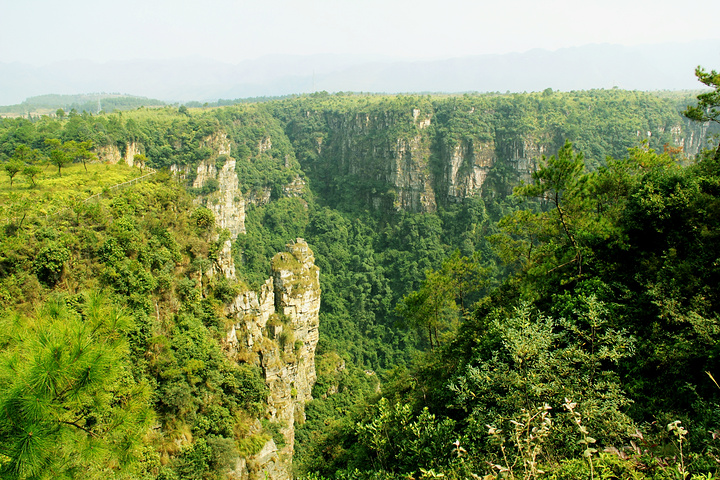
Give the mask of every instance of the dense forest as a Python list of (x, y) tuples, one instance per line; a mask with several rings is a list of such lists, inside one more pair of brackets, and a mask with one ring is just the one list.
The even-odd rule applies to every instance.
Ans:
[[(699, 79), (714, 90), (697, 96), (605, 90), (498, 95), (394, 96), (323, 93), (225, 106), (141, 108), (109, 114), (71, 113), (51, 117), (0, 119), (0, 157), (5, 175), (0, 182), (0, 470), (3, 478), (101, 478), (168, 479), (275, 478), (714, 478), (719, 469), (720, 373), (718, 362), (720, 254), (720, 153), (716, 143), (719, 75), (698, 70)], [(266, 298), (269, 278), (281, 283), (288, 271), (297, 273), (288, 288), (306, 300), (320, 292), (318, 345), (297, 336), (296, 319), (275, 291), (275, 309), (253, 344), (232, 343), (251, 322), (235, 306)], [(308, 367), (310, 343), (315, 364), (309, 385), (288, 381), (283, 399), (276, 394), (277, 376)], [(319, 270), (319, 289), (308, 273)]]

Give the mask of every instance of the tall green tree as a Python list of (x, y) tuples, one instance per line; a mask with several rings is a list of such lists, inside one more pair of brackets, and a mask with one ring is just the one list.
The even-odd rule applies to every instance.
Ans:
[(88, 141), (78, 142), (71, 140), (63, 144), (62, 148), (70, 158), (74, 162), (80, 161), (83, 165), (86, 172), (87, 172), (87, 162), (98, 157), (91, 150), (93, 147), (93, 142), (89, 140)]
[[(39, 150), (31, 148), (24, 144), (19, 144), (15, 149), (14, 154), (8, 163), (3, 166), (10, 178), (11, 186), (12, 186), (14, 177), (19, 173), (23, 172), (26, 168), (39, 158), (41, 154)], [(29, 178), (34, 186), (34, 180), (34, 176), (30, 177)]]
[(51, 148), (48, 157), (51, 163), (58, 167), (58, 174), (61, 175), (61, 169), (71, 162), (71, 156), (68, 154), (67, 147), (64, 148), (63, 144), (57, 139), (49, 138), (45, 140), (45, 144)]
[[(720, 73), (714, 70), (707, 72), (699, 65), (695, 71), (695, 75), (701, 83), (713, 89), (712, 91), (697, 95), (698, 103), (694, 106), (688, 106), (683, 113), (690, 119), (701, 122), (714, 122), (720, 124)], [(720, 142), (715, 153), (715, 159), (720, 161)]]
[(35, 186), (37, 183), (37, 177), (42, 173), (42, 169), (36, 165), (26, 165), (22, 171), (23, 175), (27, 177), (31, 184), (31, 186)]
[(9, 177), (11, 187), (13, 184), (13, 180), (16, 175), (21, 172), (25, 165), (20, 161), (14, 158), (9, 161), (3, 165), (3, 169), (5, 170)]
[(20, 144), (16, 146), (15, 151), (13, 157), (14, 158), (23, 163), (29, 163), (36, 158), (38, 152), (24, 144)]
[(133, 380), (130, 370), (126, 337), (132, 326), (131, 319), (101, 294), (84, 295), (78, 308), (70, 308), (61, 296), (49, 300), (33, 315), (10, 313), (1, 318), (0, 339), (0, 477), (7, 479), (21, 479), (108, 478), (129, 478), (138, 461), (141, 442), (150, 425), (149, 388), (144, 382)]
[(458, 306), (455, 302), (455, 293), (452, 286), (440, 272), (431, 269), (426, 272), (426, 277), (420, 289), (405, 295), (396, 308), (396, 312), (405, 319), (408, 325), (422, 331), (426, 331), (431, 350), (440, 344), (439, 332), (453, 322), (457, 317)]
[(396, 307), (396, 313), (402, 317), (408, 325), (422, 331), (426, 331), (431, 349), (441, 344), (440, 332), (452, 332), (457, 326), (461, 316), (467, 313), (472, 299), (484, 286), (484, 276), (488, 272), (479, 265), (477, 257), (469, 258), (460, 255), (458, 249), (451, 256), (442, 263), (441, 268), (437, 270), (431, 269), (426, 270), (424, 280), (418, 290), (405, 295)]
[(523, 196), (537, 198), (550, 204), (551, 208), (548, 214), (555, 218), (553, 223), (560, 227), (562, 242), (568, 246), (570, 255), (565, 254), (558, 258), (565, 263), (553, 267), (558, 268), (571, 264), (575, 265), (579, 275), (582, 271), (583, 251), (577, 233), (580, 217), (574, 214), (581, 208), (580, 199), (583, 182), (584, 159), (582, 153), (574, 153), (571, 142), (567, 141), (563, 147), (554, 155), (547, 159), (543, 158), (543, 164), (532, 174), (533, 184), (519, 186), (514, 193)]

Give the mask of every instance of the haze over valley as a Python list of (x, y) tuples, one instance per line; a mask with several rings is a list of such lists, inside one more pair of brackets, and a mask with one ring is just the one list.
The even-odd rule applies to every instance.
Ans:
[(129, 0), (121, 5), (72, 0), (61, 5), (46, 1), (9, 3), (0, 21), (0, 105), (18, 104), (30, 97), (49, 94), (119, 93), (158, 99), (170, 103), (196, 101), (201, 103), (242, 98), (343, 91), (382, 93), (542, 91), (547, 88), (565, 91), (616, 87), (633, 90), (697, 89), (693, 68), (720, 64), (720, 37), (710, 29), (700, 27), (703, 18), (718, 18), (720, 9), (714, 2), (625, 2), (617, 1), (576, 3), (565, 0), (553, 0), (541, 4), (519, 0), (491, 5), (454, 0), (444, 2), (399, 0), (337, 3), (329, 0), (288, 1), (276, 0), (255, 4), (215, 0), (203, 3)]
[(541, 91), (547, 88), (566, 91), (616, 87), (633, 90), (673, 90), (696, 89), (700, 87), (693, 73), (695, 66), (720, 64), (720, 40), (629, 47), (605, 44), (563, 48), (555, 51), (536, 49), (520, 53), (494, 54), (414, 61), (367, 55), (274, 55), (232, 64), (198, 58), (98, 62), (84, 61), (66, 61), (38, 67), (20, 63), (0, 63), (0, 105), (18, 104), (29, 97), (50, 93), (61, 94), (117, 92), (158, 99), (170, 103), (196, 101), (203, 103), (251, 97), (263, 97), (310, 93), (317, 91), (337, 92), (342, 91), (386, 93), (431, 92), (506, 92)]

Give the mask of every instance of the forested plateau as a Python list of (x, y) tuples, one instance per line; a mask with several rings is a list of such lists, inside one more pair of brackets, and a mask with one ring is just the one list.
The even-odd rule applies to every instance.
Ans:
[(719, 468), (720, 394), (717, 341), (720, 334), (720, 167), (712, 96), (609, 90), (558, 92), (549, 89), (540, 93), (497, 95), (371, 95), (322, 93), (220, 107), (160, 107), (118, 112), (0, 119), (0, 306), (0, 477), (17, 479), (72, 478), (162, 479), (649, 478), (715, 478)]

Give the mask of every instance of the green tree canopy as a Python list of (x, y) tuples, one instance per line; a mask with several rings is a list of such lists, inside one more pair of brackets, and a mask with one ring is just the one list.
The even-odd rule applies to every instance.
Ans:
[[(715, 122), (720, 124), (720, 73), (714, 70), (707, 72), (700, 65), (696, 69), (695, 74), (699, 81), (714, 90), (697, 95), (698, 103), (694, 106), (688, 106), (684, 112), (687, 117), (693, 120), (703, 122)], [(720, 160), (720, 143), (715, 154), (716, 160)]]
[(81, 297), (78, 308), (71, 308), (61, 296), (50, 299), (32, 316), (9, 312), (0, 321), (0, 472), (3, 479), (19, 479), (98, 478), (105, 477), (124, 478), (138, 459), (140, 442), (148, 430), (151, 419), (148, 385), (133, 380), (129, 366), (126, 336), (132, 325), (131, 319), (99, 293)]
[(58, 174), (61, 175), (61, 169), (69, 163), (70, 163), (71, 159), (70, 155), (68, 153), (66, 148), (64, 148), (60, 141), (60, 140), (49, 138), (45, 140), (45, 144), (51, 148), (48, 157), (51, 163), (58, 167)]
[(22, 162), (14, 158), (9, 161), (2, 166), (7, 173), (10, 180), (10, 184), (12, 187), (14, 177), (23, 170), (24, 166)]

